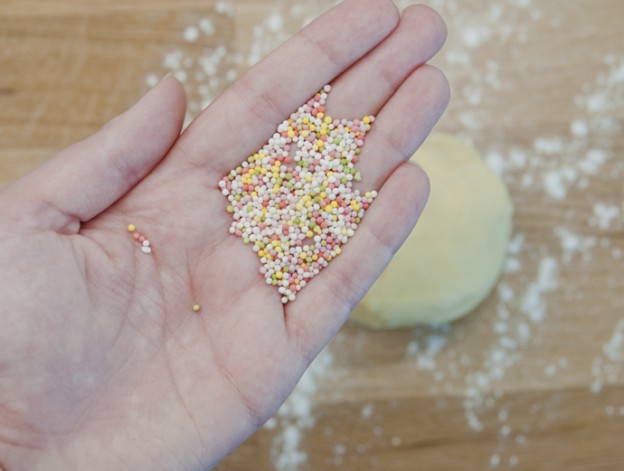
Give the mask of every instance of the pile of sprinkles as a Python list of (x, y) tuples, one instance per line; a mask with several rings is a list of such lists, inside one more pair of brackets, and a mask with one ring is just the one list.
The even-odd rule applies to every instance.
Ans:
[(366, 116), (360, 120), (335, 119), (325, 114), (325, 107), (331, 86), (326, 86), (277, 127), (277, 131), (266, 145), (229, 173), (219, 183), (219, 187), (230, 203), (225, 210), (234, 217), (229, 232), (252, 246), (262, 264), (260, 271), (268, 284), (277, 287), (283, 304), (296, 300), (296, 295), (315, 276), (343, 251), (341, 247), (353, 236), (367, 209), (378, 194), (374, 191), (362, 194), (353, 185), (363, 179), (355, 167), (364, 145), (364, 139), (374, 120), (374, 116)]

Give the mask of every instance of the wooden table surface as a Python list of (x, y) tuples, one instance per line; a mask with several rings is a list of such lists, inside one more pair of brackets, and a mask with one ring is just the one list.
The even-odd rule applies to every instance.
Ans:
[[(622, 30), (624, 3), (620, 0), (581, 1), (577, 0), (431, 0), (447, 20), (450, 39), (435, 63), (446, 71), (453, 88), (453, 102), (438, 127), (472, 141), (509, 185), (516, 206), (514, 235), (506, 270), (496, 291), (467, 318), (454, 324), (389, 332), (371, 331), (349, 322), (316, 362), (283, 409), (262, 429), (221, 463), (218, 470), (446, 470), (518, 469), (529, 470), (624, 470), (624, 187), (624, 37)], [(1, 0), (0, 5), (0, 188), (27, 172), (61, 148), (89, 134), (135, 101), (159, 77), (171, 70), (186, 83), (192, 117), (244, 69), (329, 5), (327, 0), (249, 0), (212, 2), (208, 0), (77, 0), (47, 1)]]

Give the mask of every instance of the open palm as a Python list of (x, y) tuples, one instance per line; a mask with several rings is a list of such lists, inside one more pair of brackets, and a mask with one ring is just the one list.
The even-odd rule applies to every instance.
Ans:
[[(448, 100), (448, 86), (440, 71), (424, 64), (441, 47), (446, 33), (440, 18), (427, 7), (410, 7), (400, 15), (390, 0), (348, 0), (323, 15), (235, 83), (180, 135), (185, 102), (180, 84), (169, 76), (129, 111), (112, 121), (95, 135), (71, 147), (0, 194), (0, 465), (10, 469), (205, 469), (213, 465), (274, 413), (315, 355), (329, 341), (415, 224), (428, 196), (427, 178), (418, 167), (405, 162), (436, 123)], [(230, 220), (217, 184), (220, 178), (266, 142), (283, 119), (325, 84), (333, 83), (327, 113), (334, 117), (359, 118), (369, 113), (378, 115), (358, 164), (364, 189), (379, 189), (379, 196), (345, 250), (289, 304), (283, 307), (276, 289), (265, 285), (255, 253), (228, 232)], [(131, 222), (152, 241), (153, 254), (144, 255), (125, 228)], [(191, 310), (195, 303), (202, 305), (199, 314)]]

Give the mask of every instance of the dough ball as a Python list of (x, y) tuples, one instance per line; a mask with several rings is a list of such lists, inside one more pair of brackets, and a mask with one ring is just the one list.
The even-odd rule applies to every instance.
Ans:
[(430, 199), (417, 225), (403, 246), (354, 312), (353, 317), (369, 327), (382, 328), (408, 327), (418, 324), (449, 322), (465, 315), (475, 308), (492, 290), (501, 272), (511, 232), (513, 207), (507, 188), (501, 179), (490, 170), (474, 148), (449, 134), (433, 133), (412, 158), (429, 174), (431, 188)]

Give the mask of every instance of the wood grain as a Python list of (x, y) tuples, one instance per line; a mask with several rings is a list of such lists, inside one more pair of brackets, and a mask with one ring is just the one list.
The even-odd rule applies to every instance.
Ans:
[[(624, 267), (619, 253), (624, 252), (624, 223), (621, 214), (605, 229), (593, 222), (596, 202), (609, 202), (621, 208), (624, 201), (623, 177), (624, 133), (624, 84), (613, 84), (608, 102), (595, 114), (579, 108), (578, 98), (600, 91), (610, 66), (604, 60), (612, 53), (621, 61), (624, 39), (621, 32), (624, 4), (620, 0), (584, 1), (545, 1), (522, 9), (523, 2), (472, 0), (437, 2), (449, 25), (449, 40), (436, 64), (447, 72), (453, 88), (453, 102), (438, 128), (465, 136), (486, 153), (497, 153), (509, 160), (514, 151), (526, 156), (528, 164), (504, 171), (516, 207), (515, 232), (524, 236), (519, 272), (505, 274), (502, 281), (515, 295), (502, 309), (501, 293), (495, 291), (472, 315), (448, 328), (422, 328), (411, 331), (374, 332), (349, 322), (330, 346), (332, 365), (317, 376), (317, 391), (310, 396), (314, 425), (303, 428), (299, 449), (308, 455), (300, 470), (470, 470), (493, 469), (560, 470), (624, 470), (624, 359), (609, 357), (605, 350), (619, 321), (624, 318)], [(57, 2), (5, 0), (0, 4), (0, 187), (27, 173), (57, 150), (89, 134), (130, 105), (147, 89), (146, 76), (164, 74), (163, 56), (178, 49), (190, 58), (219, 43), (247, 58), (256, 38), (253, 31), (274, 11), (289, 12), (296, 2), (236, 1), (237, 15), (215, 15), (215, 4), (199, 1), (64, 0)], [(216, 468), (222, 471), (275, 469), (286, 419), (278, 419), (276, 428), (260, 430)], [(579, 158), (592, 149), (603, 149), (610, 157), (597, 174), (587, 176), (587, 186), (570, 185), (565, 199), (555, 199), (541, 185), (544, 172), (577, 165)], [(538, 293), (545, 310), (541, 321), (532, 321), (521, 303), (537, 280), (540, 265), (548, 256), (558, 263), (557, 288)], [(467, 25), (476, 18), (492, 14), (497, 4), (503, 5), (503, 15), (490, 38), (477, 47), (467, 47)], [(216, 18), (217, 34), (189, 44), (183, 37), (184, 28), (204, 17)], [(562, 227), (595, 244), (590, 250), (567, 254), (556, 231)], [(303, 13), (274, 35), (285, 37), (296, 30), (307, 15), (328, 7), (329, 1), (307, 2)], [(538, 138), (559, 138), (564, 146), (550, 156), (535, 150)], [(590, 134), (582, 139), (571, 134), (570, 125), (576, 117), (590, 123)], [(427, 357), (426, 349), (436, 337), (444, 339), (441, 351)], [(198, 100), (195, 88), (188, 86), (192, 102)], [(599, 128), (600, 119), (610, 119), (608, 129)], [(506, 337), (517, 343), (514, 348), (504, 347)], [(512, 29), (509, 38), (504, 35), (506, 23)], [(521, 329), (529, 329), (530, 337), (522, 338)], [(468, 62), (457, 61), (460, 52)]]

